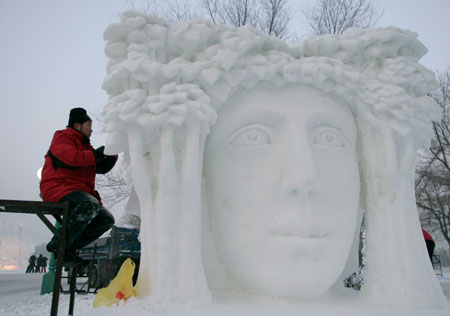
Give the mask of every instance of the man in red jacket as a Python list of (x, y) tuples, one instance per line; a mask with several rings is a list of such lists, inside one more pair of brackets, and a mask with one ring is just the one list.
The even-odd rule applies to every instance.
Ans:
[[(75, 108), (70, 111), (68, 126), (65, 130), (56, 131), (53, 138), (49, 149), (45, 157), (45, 162), (42, 172), (40, 188), (42, 198), (46, 202), (70, 201), (70, 212), (67, 227), (67, 250), (65, 256), (65, 261), (80, 261), (74, 252), (95, 240), (114, 225), (114, 217), (107, 209), (102, 206), (101, 198), (95, 188), (95, 174), (104, 174), (111, 170), (117, 161), (118, 155), (110, 156), (103, 154), (104, 146), (94, 149), (90, 144), (90, 137), (92, 133), (92, 121), (87, 114), (86, 110), (82, 108)], [(47, 250), (56, 256), (59, 247), (57, 238), (53, 237), (47, 245)]]

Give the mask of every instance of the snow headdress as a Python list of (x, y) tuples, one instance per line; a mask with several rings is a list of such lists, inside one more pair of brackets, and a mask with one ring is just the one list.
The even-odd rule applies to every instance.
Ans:
[(258, 82), (267, 82), (276, 87), (288, 84), (308, 85), (325, 92), (342, 101), (353, 113), (358, 129), (358, 149), (362, 179), (362, 207), (366, 210), (367, 240), (367, 274), (363, 294), (390, 302), (427, 306), (442, 306), (446, 303), (426, 256), (421, 234), (414, 198), (414, 171), (416, 150), (428, 142), (431, 135), (431, 121), (439, 119), (440, 109), (426, 94), (436, 86), (433, 73), (417, 63), (427, 49), (418, 41), (415, 33), (392, 27), (363, 30), (351, 28), (342, 35), (326, 35), (313, 37), (296, 46), (290, 46), (249, 26), (235, 28), (204, 21), (196, 21), (168, 24), (156, 17), (130, 11), (122, 14), (120, 22), (109, 25), (104, 34), (106, 55), (110, 58), (103, 86), (110, 98), (103, 111), (107, 134), (106, 150), (109, 154), (124, 153), (130, 168), (131, 179), (140, 205), (142, 250), (138, 286), (139, 295), (167, 298), (179, 296), (205, 298), (209, 296), (201, 259), (201, 177), (205, 142), (210, 129), (214, 125), (218, 111), (226, 99), (239, 89), (252, 89)]

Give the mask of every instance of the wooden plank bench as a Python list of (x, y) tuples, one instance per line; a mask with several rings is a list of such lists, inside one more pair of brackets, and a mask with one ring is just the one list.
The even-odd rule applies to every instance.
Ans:
[[(36, 214), (42, 221), (59, 240), (58, 258), (57, 263), (53, 291), (51, 310), (50, 315), (57, 316), (63, 265), (64, 266), (68, 264), (63, 261), (66, 245), (66, 237), (67, 223), (69, 212), (69, 202), (46, 202), (34, 201), (12, 200), (0, 200), (0, 212), (17, 213)], [(71, 279), (70, 299), (69, 310), (69, 315), (73, 315), (74, 300), (75, 294), (75, 288), (76, 277)], [(51, 215), (61, 224), (61, 229), (59, 232), (56, 228), (45, 215)], [(75, 269), (75, 274), (76, 276), (76, 266)]]

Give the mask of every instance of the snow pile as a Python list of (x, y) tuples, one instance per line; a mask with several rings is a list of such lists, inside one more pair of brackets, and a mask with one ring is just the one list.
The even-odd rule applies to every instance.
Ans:
[[(123, 152), (129, 167), (130, 178), (139, 201), (141, 225), (142, 257), (137, 289), (139, 296), (153, 306), (160, 302), (189, 302), (196, 305), (211, 301), (211, 292), (206, 280), (201, 248), (212, 241), (202, 238), (202, 216), (206, 214), (202, 184), (203, 161), (212, 158), (203, 153), (209, 132), (214, 126), (223, 104), (239, 91), (251, 90), (263, 83), (274, 93), (282, 86), (309, 86), (347, 106), (354, 118), (358, 131), (357, 151), (361, 176), (361, 207), (367, 212), (367, 278), (358, 299), (368, 302), (427, 307), (444, 307), (448, 306), (428, 261), (415, 206), (413, 182), (416, 150), (430, 139), (431, 120), (439, 120), (439, 108), (426, 93), (435, 87), (434, 75), (417, 62), (427, 49), (417, 40), (417, 34), (392, 27), (363, 30), (350, 29), (341, 36), (329, 35), (314, 37), (290, 48), (285, 42), (261, 33), (249, 26), (234, 28), (203, 21), (182, 22), (170, 25), (156, 17), (130, 11), (122, 14), (120, 21), (109, 26), (104, 33), (106, 55), (110, 58), (103, 87), (110, 97), (103, 111), (107, 134), (107, 154)], [(253, 225), (260, 225), (256, 217)]]
[[(107, 314), (111, 316), (131, 315), (136, 316), (157, 315), (158, 313), (167, 315), (206, 316), (213, 315), (222, 316), (234, 315), (238, 316), (281, 315), (297, 315), (314, 316), (318, 315), (375, 316), (422, 316), (426, 315), (443, 316), (448, 315), (448, 311), (443, 310), (398, 308), (391, 310), (374, 306), (370, 308), (358, 306), (352, 306), (351, 302), (335, 303), (325, 303), (308, 306), (296, 304), (292, 302), (286, 304), (279, 300), (259, 300), (258, 304), (246, 304), (242, 301), (231, 304), (225, 299), (215, 301), (216, 305), (214, 309), (203, 308), (199, 309), (185, 307), (171, 314), (145, 305), (143, 301), (136, 299), (131, 299), (126, 302), (122, 302), (117, 306), (94, 308), (93, 303), (96, 294), (76, 294), (74, 308), (74, 315), (81, 316), (101, 316)], [(0, 316), (36, 316), (49, 315), (52, 298), (52, 294), (40, 295), (40, 289), (42, 274), (25, 274), (23, 270), (21, 275), (14, 272), (0, 272), (0, 284), (9, 284), (8, 289), (0, 289)], [(59, 302), (58, 315), (66, 315), (69, 309), (69, 294), (61, 294)], [(441, 286), (447, 294), (447, 299), (450, 300), (450, 271), (448, 267), (444, 272), (444, 277), (440, 277)]]

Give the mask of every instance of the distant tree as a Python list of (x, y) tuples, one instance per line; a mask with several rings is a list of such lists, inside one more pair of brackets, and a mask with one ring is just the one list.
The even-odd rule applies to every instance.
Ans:
[(286, 0), (259, 0), (260, 8), (256, 18), (258, 22), (258, 28), (270, 35), (280, 38), (284, 38), (288, 37), (288, 25), (292, 17), (292, 14), (286, 3)]
[(250, 25), (257, 27), (258, 23), (257, 18), (257, 0), (201, 0), (202, 6), (207, 12), (212, 21), (217, 24), (226, 24), (238, 27), (245, 25)]
[(147, 14), (151, 14), (160, 15), (160, 9), (158, 9), (162, 6), (158, 6), (157, 0), (125, 0), (125, 5), (126, 5), (128, 9), (143, 12)]
[(129, 9), (143, 12), (149, 14), (156, 15), (162, 17), (168, 21), (166, 22), (172, 23), (189, 20), (199, 19), (204, 18), (203, 14), (197, 9), (192, 5), (192, 1), (184, 0), (169, 0), (165, 1), (151, 0), (125, 0), (125, 4)]
[(133, 214), (127, 213), (120, 219), (120, 221), (121, 223), (127, 226), (132, 226), (130, 227), (140, 229), (141, 219), (139, 216)]
[(123, 171), (120, 167), (115, 167), (109, 172), (103, 175), (98, 175), (96, 178), (96, 187), (100, 193), (103, 202), (108, 208), (112, 207), (128, 198), (130, 194), (130, 190), (128, 185), (123, 175)]
[(445, 267), (450, 267), (450, 253), (448, 249), (444, 249), (440, 248), (442, 249), (437, 249), (437, 253), (439, 254), (442, 266)]
[(433, 93), (432, 96), (442, 109), (443, 116), (440, 122), (434, 122), (433, 125), (434, 136), (431, 142), (431, 147), (419, 156), (415, 185), (416, 189), (416, 202), (419, 208), (421, 223), (428, 231), (440, 234), (447, 243), (450, 250), (450, 131), (449, 127), (450, 121), (450, 68), (444, 73), (439, 75), (439, 90)]
[(289, 37), (289, 23), (292, 17), (291, 12), (286, 0), (199, 0), (195, 1), (179, 0), (169, 0), (162, 2), (154, 0), (126, 0), (126, 5), (131, 9), (141, 11), (147, 14), (154, 14), (163, 17), (170, 23), (198, 19), (209, 19), (216, 24), (225, 24), (237, 27), (247, 25), (251, 25), (260, 30), (270, 35), (280, 38), (285, 38)]
[(304, 16), (311, 33), (316, 35), (327, 34), (341, 34), (349, 28), (354, 27), (366, 28), (375, 26), (382, 14), (375, 6), (373, 0), (317, 0), (313, 6), (303, 11)]
[(166, 2), (167, 8), (165, 16), (169, 23), (173, 23), (183, 21), (200, 19), (205, 18), (201, 11), (196, 8), (192, 6), (192, 2), (184, 1), (173, 0)]

